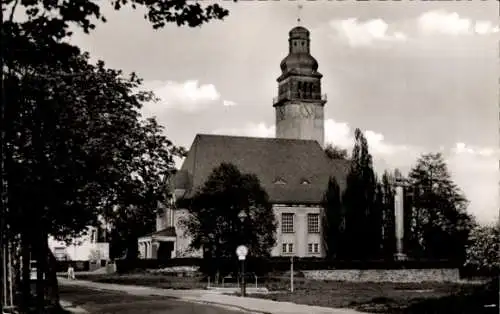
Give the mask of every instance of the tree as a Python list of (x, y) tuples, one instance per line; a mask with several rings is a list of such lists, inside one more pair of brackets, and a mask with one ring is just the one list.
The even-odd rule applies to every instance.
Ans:
[[(30, 260), (30, 245), (40, 262), (38, 279), (45, 268), (46, 233), (53, 233), (61, 238), (77, 234), (88, 224), (96, 223), (101, 210), (109, 219), (110, 208), (123, 210), (137, 204), (147, 207), (150, 213), (161, 193), (156, 192), (163, 188), (157, 179), (162, 173), (157, 173), (146, 183), (148, 176), (130, 179), (130, 173), (137, 172), (137, 165), (145, 173), (151, 173), (147, 158), (141, 160), (140, 145), (130, 149), (129, 142), (140, 143), (125, 136), (114, 144), (111, 140), (123, 129), (140, 130), (137, 125), (138, 115), (116, 115), (105, 111), (117, 103), (130, 105), (145, 100), (145, 94), (134, 94), (130, 92), (139, 82), (135, 75), (127, 82), (117, 78), (119, 72), (104, 69), (104, 63), (90, 70), (87, 57), (78, 58), (81, 52), (76, 48), (61, 41), (71, 35), (70, 26), (77, 26), (87, 32), (95, 28), (94, 19), (105, 21), (97, 1), (27, 1), (7, 0), (1, 2), (1, 35), (2, 49), (0, 59), (2, 96), (0, 125), (2, 136), (1, 150), (2, 161), (0, 170), (2, 190), (8, 185), (9, 202), (7, 208), (2, 194), (1, 216), (7, 218), (11, 234), (23, 233), (23, 260)], [(148, 1), (138, 0), (114, 0), (110, 3), (117, 10), (126, 5), (146, 8), (146, 17), (156, 29), (172, 21), (180, 25), (199, 26), (213, 19), (221, 19), (229, 13), (216, 4), (203, 7), (198, 3), (167, 0)], [(153, 143), (164, 152), (176, 153), (167, 140)], [(38, 282), (39, 305), (43, 303), (43, 281)], [(119, 195), (116, 191), (132, 191), (133, 196)], [(95, 110), (106, 100), (108, 105), (105, 110)], [(88, 84), (95, 86), (87, 91), (81, 91)], [(24, 278), (29, 278), (28, 269), (24, 268)], [(8, 169), (7, 180), (3, 177), (4, 169)], [(16, 175), (14, 169), (20, 170), (24, 176)], [(20, 217), (25, 224), (15, 224)], [(164, 163), (170, 163), (170, 158), (164, 158)], [(23, 20), (14, 19), (24, 14)], [(92, 110), (85, 107), (94, 104)], [(162, 164), (159, 168), (170, 168)], [(122, 156), (115, 156), (118, 150)], [(104, 148), (112, 149), (104, 153)], [(122, 218), (128, 215), (115, 215)], [(4, 155), (6, 167), (3, 167)]]
[[(110, 241), (114, 258), (121, 256), (125, 253), (127, 258), (132, 259), (137, 258), (137, 238), (153, 231), (155, 227), (156, 216), (172, 197), (168, 193), (168, 182), (175, 171), (173, 159), (179, 152), (179, 148), (175, 147), (163, 134), (163, 128), (152, 118), (141, 122), (134, 134), (134, 140), (130, 142), (130, 146), (136, 151), (127, 171), (131, 171), (129, 175), (124, 177), (122, 184), (111, 194), (104, 199), (107, 206), (107, 220), (112, 226)], [(130, 161), (124, 157), (123, 163), (126, 164)]]
[[(22, 10), (28, 19), (28, 24), (37, 25), (41, 34), (52, 35), (59, 39), (73, 35), (68, 26), (73, 25), (81, 28), (84, 32), (88, 33), (96, 27), (95, 21), (106, 22), (106, 18), (102, 15), (101, 10), (103, 3), (95, 0), (71, 1), (51, 1), (35, 0), (27, 1), (3, 0), (2, 5), (5, 11), (4, 20), (13, 21), (15, 16)], [(133, 9), (145, 8), (144, 18), (148, 20), (156, 30), (170, 23), (174, 23), (180, 26), (186, 25), (190, 27), (200, 26), (212, 20), (222, 19), (228, 15), (229, 11), (216, 4), (212, 4), (203, 6), (199, 3), (193, 3), (186, 0), (113, 0), (108, 2), (116, 11), (128, 6)]]
[[(13, 118), (19, 128), (25, 128), (27, 123), (32, 123), (31, 132), (34, 138), (24, 136), (24, 140), (29, 139), (41, 147), (43, 139), (35, 140), (37, 133), (32, 130), (38, 125), (33, 124), (38, 121), (46, 127), (53, 121), (42, 121), (48, 118), (55, 119), (45, 115), (52, 111), (57, 111), (53, 106), (56, 100), (44, 99), (52, 96), (43, 92), (39, 86), (43, 86), (53, 94), (53, 87), (64, 82), (64, 87), (89, 82), (91, 71), (82, 64), (89, 62), (86, 55), (78, 60), (80, 53), (77, 48), (62, 42), (63, 38), (71, 36), (70, 25), (75, 25), (87, 32), (95, 28), (94, 19), (106, 20), (100, 13), (101, 2), (88, 0), (80, 1), (51, 2), (38, 0), (26, 1), (7, 0), (2, 2), (2, 42), (5, 47), (2, 51), (2, 69), (6, 69), (4, 76), (8, 92), (6, 102), (6, 121), (1, 123), (2, 128)], [(127, 5), (135, 9), (140, 6), (145, 7), (147, 13), (144, 17), (152, 23), (154, 28), (160, 28), (171, 22), (192, 27), (201, 25), (213, 19), (223, 19), (229, 12), (216, 4), (202, 7), (199, 3), (190, 3), (186, 1), (159, 0), (155, 1), (131, 0), (115, 0), (111, 2), (116, 11)], [(63, 95), (72, 97), (65, 99), (61, 97), (56, 99), (61, 108), (68, 104), (67, 112), (72, 110), (73, 101), (82, 95), (68, 93)], [(77, 227), (59, 231), (63, 234), (71, 235), (80, 231), (83, 225), (90, 222), (87, 216)], [(124, 86), (129, 94), (140, 82), (134, 74), (129, 84)], [(19, 21), (14, 18), (24, 12), (27, 18)], [(15, 135), (14, 129), (1, 129), (7, 133)], [(137, 94), (138, 100), (146, 100), (143, 94)], [(68, 116), (72, 114), (77, 116), (83, 112), (72, 111)], [(25, 105), (21, 110), (18, 106), (22, 101)], [(108, 74), (122, 75), (111, 70)], [(16, 154), (8, 149), (6, 155)], [(101, 78), (98, 83), (107, 84)], [(45, 178), (47, 182), (52, 182), (52, 178)], [(86, 108), (80, 108), (85, 114)], [(104, 63), (100, 69), (104, 71)], [(44, 162), (38, 159), (39, 164)], [(45, 110), (40, 110), (43, 105)], [(37, 113), (38, 119), (34, 118)], [(84, 120), (79, 123), (85, 124)], [(110, 75), (106, 79), (110, 80)]]
[[(350, 169), (347, 178), (347, 186), (343, 196), (344, 203), (346, 210), (346, 239), (349, 239), (350, 243), (345, 253), (347, 258), (362, 259), (366, 259), (374, 256), (379, 249), (381, 243), (376, 243), (379, 238), (370, 226), (370, 220), (374, 219), (374, 215), (377, 215), (375, 206), (376, 186), (376, 178), (373, 170), (372, 157), (368, 150), (368, 143), (362, 132), (358, 128), (355, 131), (355, 144), (353, 150)], [(378, 229), (377, 232), (382, 232)]]
[(412, 242), (417, 246), (423, 256), (428, 258), (449, 259), (463, 263), (465, 255), (465, 247), (471, 229), (475, 223), (473, 217), (467, 213), (468, 201), (458, 187), (452, 180), (443, 157), (440, 153), (431, 153), (422, 155), (417, 161), (409, 176), (413, 193), (413, 205), (411, 231)]
[[(214, 260), (217, 266), (222, 259), (236, 258), (235, 250), (238, 245), (243, 244), (249, 248), (249, 256), (258, 257), (266, 257), (270, 255), (270, 250), (274, 247), (276, 240), (275, 236), (277, 225), (272, 206), (269, 202), (269, 197), (254, 174), (243, 174), (233, 164), (223, 163), (214, 169), (202, 187), (189, 202), (188, 209), (189, 215), (181, 220), (181, 224), (192, 240), (190, 246), (194, 249), (202, 249), (207, 260)], [(247, 216), (242, 222), (238, 216), (242, 210)]]
[(394, 179), (388, 171), (384, 171), (384, 173), (382, 176), (381, 189), (383, 199), (382, 224), (382, 249), (383, 255), (385, 259), (392, 259), (396, 249), (395, 245), (396, 241), (395, 234), (395, 229), (394, 198), (395, 194), (393, 184)]
[[(41, 261), (39, 279), (47, 268), (40, 256), (46, 256), (41, 252), (47, 250), (47, 234), (63, 239), (69, 236), (74, 236), (85, 230), (88, 225), (97, 225), (99, 216), (121, 228), (126, 235), (123, 239), (133, 250), (139, 232), (152, 229), (148, 223), (154, 220), (159, 203), (166, 202), (166, 181), (173, 171), (173, 156), (178, 150), (162, 135), (163, 131), (154, 119), (142, 120), (138, 111), (142, 102), (151, 99), (151, 94), (142, 92), (132, 93), (140, 84), (140, 80), (134, 75), (128, 78), (124, 77), (121, 72), (107, 69), (102, 61), (95, 65), (88, 64), (88, 56), (75, 54), (74, 59), (66, 61), (74, 68), (65, 70), (78, 75), (72, 76), (53, 76), (51, 68), (35, 65), (15, 68), (5, 80), (11, 91), (8, 95), (9, 105), (8, 146), (11, 154), (8, 160), (9, 204), (13, 214), (9, 226), (23, 236), (23, 249), (29, 253), (29, 247), (34, 249), (36, 259)], [(34, 195), (30, 199), (24, 195)], [(23, 260), (30, 259), (28, 254)]]
[(323, 225), (323, 235), (326, 254), (327, 258), (335, 258), (338, 251), (340, 251), (339, 247), (342, 242), (342, 232), (341, 228), (343, 227), (344, 214), (342, 206), (340, 188), (335, 178), (331, 177), (328, 182), (328, 186), (323, 199), (323, 215), (322, 219)]
[(384, 216), (386, 212), (385, 196), (382, 183), (376, 178), (375, 181), (375, 193), (372, 205), (368, 214), (368, 227), (367, 232), (369, 236), (368, 242), (369, 242), (371, 247), (370, 254), (370, 258), (378, 258), (383, 256), (383, 246), (384, 242), (383, 231), (385, 221), (384, 220)]
[(500, 223), (492, 226), (477, 226), (471, 230), (468, 243), (466, 249), (466, 258), (465, 265), (472, 268), (480, 273), (482, 272), (486, 274), (494, 274), (500, 272)]
[(327, 156), (331, 159), (342, 159), (347, 160), (348, 158), (348, 153), (346, 149), (343, 149), (337, 146), (334, 146), (330, 144), (325, 148), (325, 152)]

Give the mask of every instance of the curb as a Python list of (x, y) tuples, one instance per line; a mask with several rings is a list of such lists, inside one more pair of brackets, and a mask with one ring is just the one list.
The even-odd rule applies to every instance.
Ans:
[(60, 300), (60, 305), (62, 309), (71, 313), (89, 313), (88, 311), (78, 306), (77, 306), (70, 302), (64, 300)]
[(230, 309), (248, 313), (259, 314), (273, 314), (270, 312), (264, 312), (256, 310), (249, 309), (242, 306), (240, 306), (229, 304), (221, 303), (210, 301), (203, 301), (186, 298), (178, 298), (178, 300), (180, 300), (192, 303), (203, 304)]
[(61, 303), (61, 308), (65, 311), (67, 311), (71, 313), (77, 313), (81, 314), (86, 313), (90, 313), (87, 310), (78, 306), (74, 305), (73, 304), (64, 306)]

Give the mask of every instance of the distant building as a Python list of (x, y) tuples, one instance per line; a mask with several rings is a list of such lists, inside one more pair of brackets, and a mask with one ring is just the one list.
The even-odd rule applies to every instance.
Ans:
[[(256, 174), (262, 185), (269, 195), (278, 223), (277, 242), (272, 251), (272, 256), (324, 256), (321, 225), (321, 203), (330, 177), (335, 177), (343, 190), (348, 168), (348, 162), (340, 159), (331, 159), (324, 153), (324, 106), (326, 102), (326, 96), (321, 94), (321, 82), (322, 74), (317, 71), (318, 63), (310, 54), (310, 44), (309, 31), (303, 27), (294, 27), (289, 34), (289, 53), (280, 64), (282, 72), (278, 79), (278, 97), (273, 100), (276, 118), (276, 138), (260, 138), (198, 134), (195, 138), (181, 168), (175, 176), (174, 189), (176, 199), (188, 199), (193, 196), (196, 189), (203, 185), (214, 168), (225, 162), (235, 164), (241, 172)], [(169, 207), (157, 219), (157, 231), (138, 240), (141, 258), (165, 258), (189, 255), (201, 255), (201, 252), (192, 252), (188, 250), (190, 240), (179, 225), (179, 219), (187, 214), (187, 210)]]
[(50, 236), (48, 240), (49, 247), (57, 260), (78, 261), (96, 261), (100, 262), (109, 260), (109, 243), (105, 242), (98, 242), (98, 228), (94, 227), (88, 227), (87, 234), (77, 238), (72, 239), (72, 244), (67, 245), (65, 241), (59, 241)]

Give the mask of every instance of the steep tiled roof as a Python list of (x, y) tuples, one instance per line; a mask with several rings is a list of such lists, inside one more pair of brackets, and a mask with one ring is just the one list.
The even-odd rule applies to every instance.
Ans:
[(177, 172), (174, 183), (176, 189), (183, 192), (176, 197), (187, 198), (191, 197), (197, 189), (202, 186), (214, 168), (225, 162), (234, 163), (242, 173), (254, 173), (260, 180), (261, 184), (270, 196), (270, 202), (288, 204), (317, 204), (321, 202), (324, 193), (330, 176), (335, 176), (341, 188), (345, 187), (345, 180), (348, 167), (348, 162), (344, 160), (333, 160), (327, 157), (320, 145), (314, 140), (303, 140), (268, 138), (259, 138), (232, 136), (198, 134), (195, 138), (181, 169)]

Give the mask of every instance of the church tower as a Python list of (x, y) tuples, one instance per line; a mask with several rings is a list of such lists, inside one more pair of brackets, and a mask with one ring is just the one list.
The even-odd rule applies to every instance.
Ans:
[(324, 145), (324, 106), (326, 102), (326, 95), (321, 95), (321, 82), (322, 74), (317, 71), (318, 64), (315, 58), (310, 55), (310, 34), (308, 30), (302, 26), (298, 26), (289, 31), (289, 54), (283, 60), (280, 65), (282, 73), (277, 79), (278, 85), (278, 96), (273, 101), (273, 105), (276, 115), (276, 138), (302, 139), (315, 140), (322, 146)]

